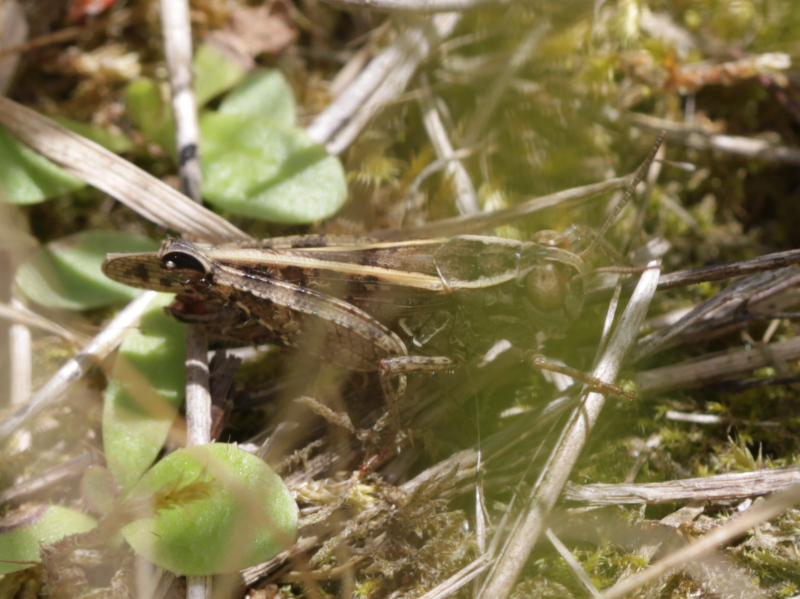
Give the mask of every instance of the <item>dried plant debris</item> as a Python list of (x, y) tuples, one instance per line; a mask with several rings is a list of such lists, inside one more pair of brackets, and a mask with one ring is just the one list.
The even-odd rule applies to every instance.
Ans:
[[(131, 544), (105, 541), (132, 520), (129, 490), (150, 463), (185, 444), (179, 381), (166, 399), (165, 370), (179, 375), (163, 348), (183, 347), (183, 333), (171, 315), (212, 331), (215, 446), (239, 447), (267, 462), (283, 478), (300, 510), (298, 541), (245, 573), (231, 593), (251, 597), (365, 597), (482, 596), (480, 590), (539, 476), (587, 381), (608, 396), (569, 483), (508, 597), (580, 597), (621, 583), (789, 490), (797, 480), (799, 347), (794, 337), (800, 304), (796, 214), (800, 87), (793, 62), (800, 53), (800, 15), (791, 2), (498, 3), (449, 14), (382, 13), (357, 0), (347, 9), (325, 4), (204, 0), (190, 3), (206, 199), (216, 215), (176, 192), (178, 168), (188, 156), (176, 154), (158, 3), (6, 1), (0, 9), (0, 61), (6, 88), (0, 107), (0, 200), (4, 206), (2, 327), (0, 359), (10, 381), (0, 389), (1, 419), (13, 425), (0, 452), (0, 596), (76, 597), (186, 596), (182, 578), (166, 575), (143, 592)], [(796, 509), (790, 509), (634, 593), (649, 597), (788, 597), (800, 594)], [(589, 371), (611, 332), (609, 306), (624, 306), (646, 262), (661, 258), (662, 279), (641, 331), (614, 387), (562, 374)], [(137, 290), (112, 286), (100, 269), (106, 254), (117, 254), (105, 269), (180, 295), (154, 305), (114, 357), (85, 352), (67, 363)], [(638, 193), (593, 250), (593, 240), (660, 130), (666, 140)], [(47, 400), (19, 411), (14, 389), (30, 376)], [(171, 507), (189, 518), (208, 492), (201, 480), (195, 496)], [(30, 554), (6, 555), (3, 541), (19, 537)], [(147, 448), (126, 443), (130, 435), (157, 431)], [(114, 380), (133, 364), (142, 369), (136, 383)], [(431, 235), (418, 227), (456, 216)], [(125, 313), (125, 330), (140, 316)]]

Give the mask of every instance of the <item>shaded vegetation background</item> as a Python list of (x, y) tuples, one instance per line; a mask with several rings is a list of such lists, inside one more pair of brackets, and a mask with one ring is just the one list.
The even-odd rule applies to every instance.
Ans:
[[(623, 214), (608, 239), (621, 253), (659, 236), (671, 244), (664, 258), (665, 271), (746, 258), (798, 247), (800, 188), (797, 154), (747, 156), (707, 146), (708, 134), (738, 136), (794, 149), (800, 132), (800, 4), (794, 1), (584, 2), (571, 0), (486, 8), (466, 13), (454, 33), (423, 65), (406, 94), (384, 108), (342, 157), (349, 181), (349, 201), (334, 219), (308, 227), (289, 227), (234, 217), (234, 222), (256, 238), (311, 231), (362, 235), (377, 229), (415, 224), (455, 214), (453, 182), (438, 173), (424, 179), (416, 195), (408, 194), (421, 170), (436, 158), (421, 121), (418, 98), (426, 80), (439, 102), (453, 145), (468, 152), (464, 161), (484, 209), (496, 209), (529, 198), (631, 172), (645, 155), (660, 125), (644, 126), (636, 114), (656, 117), (675, 125), (667, 140), (666, 163), (650, 193)], [(636, 402), (612, 399), (572, 480), (576, 482), (648, 482), (796, 464), (800, 457), (797, 382), (732, 392), (699, 385), (685, 391), (641, 395)], [(24, 52), (9, 97), (49, 115), (67, 117), (129, 136), (134, 145), (124, 156), (151, 173), (175, 182), (175, 168), (166, 149), (145, 140), (130, 120), (124, 101), (126, 86), (141, 76), (166, 80), (156, 2), (132, 0), (109, 9), (128, 14), (118, 22), (106, 15), (71, 24), (65, 3), (43, 1), (26, 4), (32, 39), (66, 27), (81, 27), (73, 38)], [(392, 40), (406, 18), (357, 9), (341, 10), (313, 0), (273, 3), (264, 9), (283, 38), (278, 47), (262, 48), (249, 39), (256, 63), (281, 69), (294, 89), (301, 126), (330, 102), (329, 82), (362, 47), (380, 49)], [(468, 496), (457, 495), (453, 503), (417, 505), (418, 528), (403, 520), (381, 521), (398, 541), (393, 545), (356, 547), (369, 558), (357, 568), (355, 588), (362, 597), (418, 596), (478, 554), (471, 534), (462, 530), (474, 511)], [(509, 426), (515, 415), (540, 408), (553, 393), (539, 375), (525, 371), (414, 434), (419, 456), (393, 477), (395, 485), (457, 451)], [(557, 528), (599, 588), (612, 584), (636, 561), (637, 535), (681, 505), (609, 509), (560, 517)], [(87, 229), (120, 230), (161, 238), (162, 232), (98, 191), (88, 188), (48, 202), (14, 209), (19, 226), (42, 244)], [(744, 579), (771, 598), (800, 595), (796, 512), (792, 511), (724, 552)], [(36, 458), (12, 456), (4, 466), (6, 484), (97, 443), (98, 409), (96, 402), (88, 408), (76, 399), (40, 421), (35, 437)], [(794, 338), (796, 326), (790, 317), (756, 320), (724, 335), (683, 344), (641, 362), (624, 374), (743, 347), (758, 347), (766, 331), (774, 341)], [(515, 597), (580, 597), (586, 593), (548, 544), (541, 542), (515, 592)], [(234, 417), (229, 437), (242, 442), (260, 431), (269, 408), (255, 404), (246, 389), (290, 367), (274, 362), (245, 367), (238, 377), (243, 411)], [(579, 326), (547, 348), (576, 368), (590, 367), (605, 304), (590, 305)], [(191, 4), (197, 45), (220, 32), (236, 36), (230, 21), (238, 14), (261, 15), (254, 3), (199, 0)], [(603, 219), (607, 201), (572, 210), (555, 210), (501, 230), (502, 235), (524, 238), (534, 230), (579, 224), (597, 228)], [(489, 513), (496, 523), (522, 468), (517, 460), (488, 474), (484, 482)], [(648, 597), (726, 596), (712, 581), (678, 573), (665, 579)], [(706, 284), (657, 294), (651, 316), (691, 306), (718, 293), (722, 284)], [(53, 336), (35, 338), (36, 384), (44, 382), (70, 349)], [(533, 29), (548, 26), (488, 114), (490, 91)], [(44, 311), (90, 337), (111, 312), (95, 310), (78, 317)], [(690, 539), (731, 513), (734, 506), (714, 506), (681, 533)], [(668, 411), (719, 416), (717, 424), (684, 423), (665, 417)], [(630, 521), (630, 538), (612, 540), (608, 522)], [(767, 380), (779, 371), (769, 366), (747, 376)], [(322, 589), (335, 596), (347, 586), (333, 581)], [(544, 436), (531, 442), (530, 453), (549, 446)], [(102, 382), (98, 379), (84, 392), (94, 399)], [(57, 501), (75, 501), (74, 490), (63, 490)], [(320, 564), (336, 562), (330, 554), (315, 557)], [(284, 592), (301, 594), (300, 586), (287, 585)], [(785, 365), (794, 376), (796, 363)]]

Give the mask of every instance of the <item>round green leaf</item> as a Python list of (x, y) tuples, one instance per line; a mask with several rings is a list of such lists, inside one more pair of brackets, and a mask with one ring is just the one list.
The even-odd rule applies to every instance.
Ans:
[(344, 171), (338, 158), (331, 156), (302, 130), (244, 115), (211, 113), (201, 118), (202, 160), (204, 172), (204, 196), (212, 205), (235, 214), (286, 224), (306, 224), (332, 216), (346, 200), (347, 192)]
[(174, 147), (175, 133), (175, 126), (169, 106), (162, 97), (160, 89), (156, 82), (147, 78), (140, 78), (130, 83), (125, 90), (125, 101), (128, 114), (147, 140), (156, 143), (169, 150)]
[(150, 239), (130, 234), (106, 231), (89, 231), (60, 239), (47, 245), (19, 267), (14, 281), (30, 300), (49, 308), (79, 310), (91, 309), (129, 300), (137, 296), (141, 291), (111, 280), (102, 273), (101, 266), (108, 252), (138, 252), (155, 250), (159, 245)]
[(208, 45), (198, 47), (193, 61), (194, 79), (194, 87), (198, 106), (202, 106), (212, 99), (233, 87), (245, 77), (247, 70), (241, 63), (227, 56), (218, 50)]
[(130, 152), (134, 147), (132, 142), (125, 134), (114, 134), (105, 129), (61, 116), (51, 116), (50, 118), (64, 127), (94, 142), (99, 144), (111, 151), (117, 153)]
[(0, 202), (23, 205), (39, 203), (48, 199), (77, 191), (87, 185), (84, 181), (66, 172), (15, 139), (4, 127), (0, 126), (0, 188)]
[(94, 528), (98, 522), (89, 516), (73, 510), (53, 505), (42, 505), (15, 512), (0, 519), (0, 575), (25, 569), (35, 564), (26, 564), (12, 563), (2, 560), (27, 561), (38, 561), (40, 557), (40, 543), (49, 544), (69, 535), (86, 532)]
[(140, 78), (129, 83), (125, 90), (125, 101), (127, 113), (140, 130), (146, 135), (150, 135), (164, 119), (166, 108), (166, 104), (163, 100), (157, 84), (153, 80), (146, 78)]
[(289, 126), (295, 125), (296, 107), (293, 92), (287, 80), (280, 71), (273, 69), (260, 69), (250, 74), (247, 78), (226, 96), (220, 105), (218, 112), (225, 114), (236, 114), (249, 116), (274, 122)]
[(121, 488), (128, 490), (151, 465), (160, 451), (176, 416), (184, 395), (185, 381), (185, 335), (183, 325), (165, 314), (163, 308), (171, 303), (174, 296), (160, 293), (141, 317), (139, 329), (131, 332), (120, 347), (111, 376), (111, 380), (104, 392), (103, 441), (109, 469)]
[(291, 494), (280, 478), (260, 459), (230, 444), (213, 444), (177, 450), (155, 465), (131, 491), (130, 497), (146, 496), (175, 486), (176, 481), (208, 480), (211, 491), (209, 496), (159, 511), (155, 517), (136, 521), (123, 528), (123, 536), (133, 548), (159, 566), (177, 574), (201, 576), (234, 571), (268, 560), (292, 543), (296, 539), (298, 510)]

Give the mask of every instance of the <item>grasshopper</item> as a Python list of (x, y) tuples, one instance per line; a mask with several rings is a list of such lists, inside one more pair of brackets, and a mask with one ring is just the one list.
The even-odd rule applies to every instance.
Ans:
[[(561, 333), (581, 309), (583, 261), (570, 251), (533, 241), (523, 242), (484, 236), (469, 236), (408, 242), (377, 242), (363, 238), (314, 235), (271, 239), (250, 244), (206, 246), (177, 239), (168, 239), (157, 253), (110, 254), (102, 267), (108, 277), (132, 286), (178, 294), (169, 311), (180, 321), (203, 326), (216, 337), (255, 344), (270, 343), (301, 351), (350, 370), (379, 371), (394, 430), (400, 427), (397, 403), (405, 389), (405, 373), (416, 370), (445, 370), (487, 349), (500, 335), (521, 346), (539, 331)], [(479, 260), (463, 259), (479, 255)]]
[[(477, 235), (398, 242), (382, 242), (360, 237), (313, 235), (275, 238), (262, 241), (213, 246), (171, 238), (156, 253), (109, 254), (102, 268), (108, 277), (128, 285), (178, 294), (169, 311), (180, 321), (203, 326), (214, 336), (255, 344), (269, 343), (304, 352), (353, 371), (379, 371), (394, 432), (401, 428), (397, 402), (404, 395), (407, 372), (445, 370), (485, 352), (501, 338), (523, 349), (530, 347), (538, 332), (561, 336), (581, 312), (586, 269), (582, 254), (573, 253), (564, 234), (543, 230), (527, 242)], [(657, 145), (629, 183), (623, 202), (628, 199), (652, 161)]]

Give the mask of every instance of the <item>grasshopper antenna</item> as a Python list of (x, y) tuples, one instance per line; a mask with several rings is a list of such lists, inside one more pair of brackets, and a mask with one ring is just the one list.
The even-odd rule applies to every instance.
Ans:
[(598, 233), (591, 242), (586, 249), (581, 252), (578, 256), (582, 259), (589, 255), (597, 244), (599, 240), (603, 238), (605, 234), (615, 221), (621, 211), (625, 206), (633, 195), (637, 186), (644, 178), (666, 136), (666, 131), (661, 131), (649, 153), (641, 165), (632, 176), (627, 186), (624, 194), (604, 223)]

